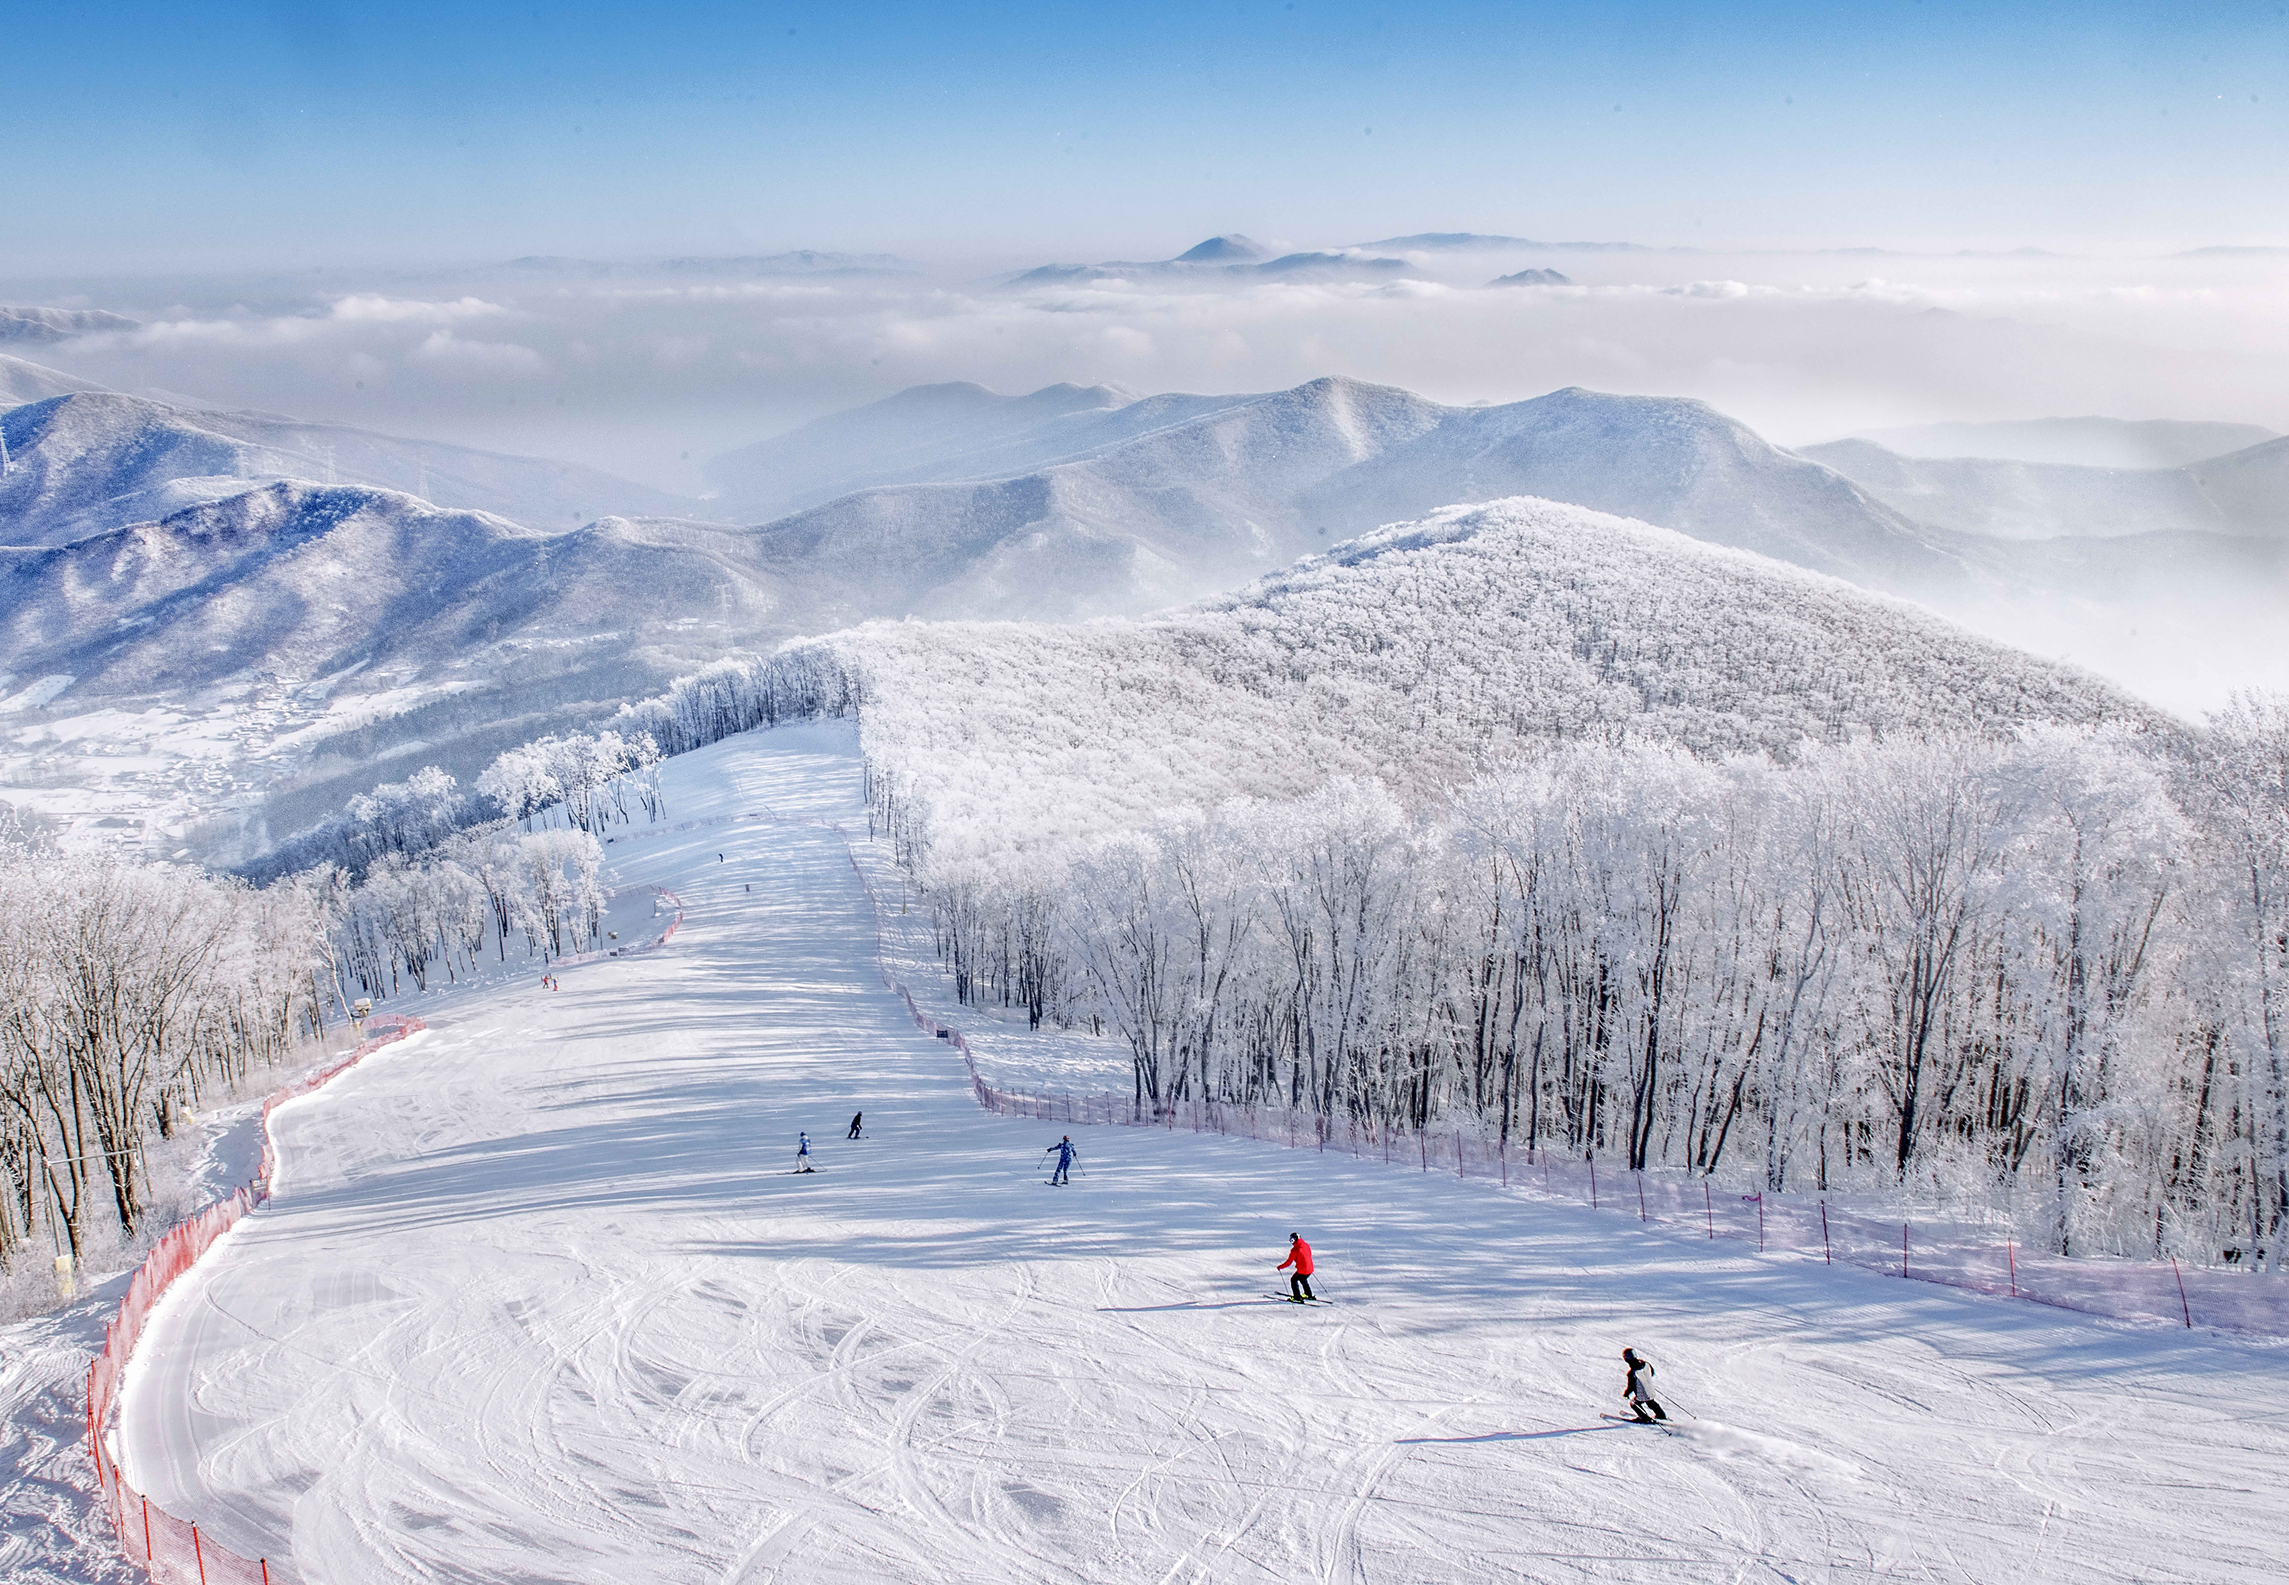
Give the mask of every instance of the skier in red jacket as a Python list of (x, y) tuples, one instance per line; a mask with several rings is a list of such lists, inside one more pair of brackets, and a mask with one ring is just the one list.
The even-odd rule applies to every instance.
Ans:
[(1302, 1303), (1315, 1299), (1309, 1280), (1314, 1270), (1314, 1262), (1311, 1248), (1298, 1233), (1292, 1233), (1288, 1256), (1277, 1269), (1293, 1269), (1291, 1280), (1291, 1302)]

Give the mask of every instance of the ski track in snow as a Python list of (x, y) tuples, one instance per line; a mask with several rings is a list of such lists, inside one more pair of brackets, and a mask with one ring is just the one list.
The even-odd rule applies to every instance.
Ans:
[[(748, 735), (669, 763), (670, 811), (697, 826), (610, 848), (619, 886), (666, 884), (685, 900), (685, 924), (665, 950), (565, 970), (560, 992), (497, 984), (421, 1004), (431, 1028), (275, 1114), (285, 1186), (171, 1291), (128, 1372), (118, 1441), (130, 1480), (244, 1555), (288, 1560), (304, 1580), (1195, 1582), (2049, 1580), (2227, 1581), (2289, 1575), (2277, 1495), (2289, 1466), (2281, 1345), (2093, 1320), (1842, 1268), (1738, 1253), (1484, 1184), (1233, 1139), (1142, 1129), (1074, 1129), (1087, 1176), (1044, 1196), (1041, 1148), (1066, 1129), (982, 1114), (953, 1051), (916, 1030), (874, 972), (874, 925), (833, 820), (863, 834), (853, 736), (825, 725)], [(1679, 1436), (1616, 1424), (1624, 1343), (1651, 1354)], [(1300, 1308), (1269, 1297), (1290, 1229), (1312, 1237), (1333, 1306)], [(796, 1130), (811, 1131), (819, 1172), (791, 1174)], [(841, 1137), (863, 1105), (868, 1139)]]

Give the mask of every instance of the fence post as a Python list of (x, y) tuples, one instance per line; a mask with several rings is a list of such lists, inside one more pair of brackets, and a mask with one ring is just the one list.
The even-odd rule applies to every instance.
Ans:
[(1588, 1160), (1591, 1195), (1591, 1202), (1593, 1209), (1598, 1209), (1598, 1201), (1595, 1172), (1594, 1154)]
[(1908, 1277), (1909, 1245), (1909, 1233), (1908, 1224), (1903, 1221), (1902, 1252), (1901, 1274), (1904, 1279)]
[(1705, 1214), (1708, 1240), (1713, 1241), (1714, 1236), (1713, 1221), (1713, 1202), (1707, 1177), (1704, 1176)]
[(1460, 1131), (1458, 1127), (1454, 1136), (1456, 1146), (1458, 1179), (1465, 1177), (1463, 1149)]
[(1824, 1263), (1832, 1265), (1832, 1250), (1829, 1234), (1827, 1213), (1824, 1198), (1819, 1202), (1823, 1231)]
[(2191, 1329), (2190, 1305), (2187, 1301), (2182, 1275), (2177, 1258), (2172, 1255), (2172, 1264), (2181, 1296), (2181, 1302), (2186, 1328)]
[(1643, 1171), (1639, 1170), (1636, 1175), (1641, 1217), (1641, 1222), (1648, 1221), (1644, 1191)]

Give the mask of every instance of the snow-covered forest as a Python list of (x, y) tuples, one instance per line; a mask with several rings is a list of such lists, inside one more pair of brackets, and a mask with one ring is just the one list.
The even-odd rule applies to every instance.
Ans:
[(331, 935), (345, 981), (372, 997), (428, 988), (440, 977), (450, 983), (515, 955), (549, 960), (584, 949), (599, 937), (606, 892), (600, 881), (601, 836), (612, 824), (662, 817), (657, 748), (650, 736), (607, 732), (546, 737), (504, 752), (465, 790), (436, 766), (352, 799), (343, 815), (297, 846), (299, 855), (339, 869), (345, 883)]
[(258, 889), (185, 869), (138, 864), (107, 856), (56, 856), (10, 841), (0, 856), (0, 1050), (0, 1268), (37, 1236), (40, 1255), (56, 1245), (73, 1255), (141, 1233), (152, 1191), (146, 1143), (172, 1134), (211, 1089), (226, 1093), (252, 1070), (277, 1062), (336, 1015), (324, 941), (332, 903), (324, 877)]
[(2255, 698), (2190, 733), (2079, 674), (2002, 651), (1825, 581), (1608, 520), (1534, 506), (1445, 515), (1175, 618), (1061, 629), (975, 624), (874, 626), (691, 677), (626, 721), (678, 749), (795, 714), (856, 712), (863, 719), (871, 806), (932, 905), (942, 954), (963, 998), (1119, 1036), (1138, 1100), (1280, 1105), (1385, 1129), (1472, 1124), (1497, 1140), (1772, 1187), (1933, 1197), (1996, 1215), (2062, 1252), (2276, 1259), (2288, 1190), (2289, 708)]
[(614, 823), (662, 813), (654, 745), (609, 733), (546, 738), (503, 753), (468, 791), (433, 766), (362, 796), (304, 846), (321, 860), (260, 888), (187, 868), (139, 863), (114, 855), (60, 855), (13, 837), (0, 846), (0, 1035), (0, 1270), (39, 1236), (38, 1254), (55, 1244), (76, 1257), (137, 1238), (153, 1196), (150, 1142), (172, 1137), (192, 1111), (350, 1015), (349, 1003), (454, 981), (511, 958), (550, 960), (585, 949), (602, 934), (601, 832)]

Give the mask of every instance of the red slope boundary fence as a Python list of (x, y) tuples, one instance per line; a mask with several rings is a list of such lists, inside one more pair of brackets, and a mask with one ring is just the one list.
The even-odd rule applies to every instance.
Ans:
[(960, 1053), (978, 1104), (989, 1112), (1056, 1123), (1177, 1128), (1350, 1155), (1499, 1183), (1702, 1237), (1952, 1287), (2124, 1320), (2207, 1326), (2267, 1336), (2289, 1336), (2289, 1279), (2277, 1274), (2214, 1269), (2181, 1270), (2178, 1263), (2072, 1258), (2035, 1252), (1975, 1225), (1896, 1220), (1843, 1210), (1825, 1200), (1719, 1188), (1707, 1178), (1654, 1175), (1544, 1151), (1515, 1149), (1474, 1129), (1408, 1131), (1287, 1108), (1226, 1103), (1202, 1098), (1158, 1103), (1120, 1094), (1037, 1094), (997, 1087), (984, 1080), (966, 1035), (922, 1011), (907, 988), (890, 974), (882, 946), (880, 901), (853, 852), (852, 861), (876, 913), (877, 963), (884, 985), (901, 996), (916, 1024)]
[(126, 1365), (160, 1298), (217, 1240), (249, 1212), (267, 1202), (278, 1159), (269, 1119), (279, 1105), (317, 1090), (376, 1051), (426, 1027), (420, 1019), (377, 1014), (364, 1022), (369, 1037), (338, 1062), (272, 1093), (263, 1104), (263, 1163), (257, 1179), (177, 1225), (158, 1243), (131, 1280), (116, 1319), (107, 1326), (103, 1348), (90, 1367), (87, 1391), (87, 1429), (98, 1494), (124, 1554), (164, 1585), (270, 1585), (289, 1576), (270, 1569), (265, 1559), (246, 1559), (201, 1535), (195, 1524), (174, 1517), (132, 1489), (106, 1446)]

